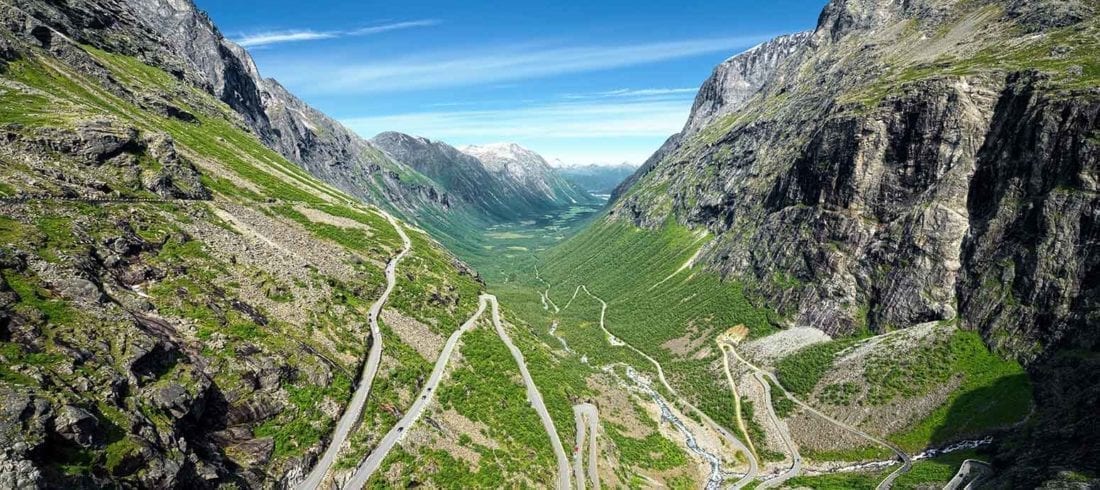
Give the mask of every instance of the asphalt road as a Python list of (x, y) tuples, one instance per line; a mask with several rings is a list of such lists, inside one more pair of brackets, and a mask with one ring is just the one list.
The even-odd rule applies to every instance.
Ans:
[(345, 484), (345, 488), (359, 488), (363, 487), (395, 445), (403, 436), (406, 431), (417, 421), (422, 414), (424, 409), (433, 399), (441, 378), (459, 340), (464, 333), (476, 325), (478, 319), (484, 313), (488, 300), (485, 294), (479, 298), (479, 306), (475, 313), (457, 330), (451, 334), (440, 353), (430, 375), (419, 396), (396, 425), (384, 436), (376, 447), (358, 467), (350, 480)]
[(367, 361), (364, 365), (357, 388), (338, 422), (328, 446), (323, 454), (302, 483), (296, 487), (300, 490), (311, 490), (319, 488), (324, 481), (348, 436), (359, 420), (368, 398), (373, 380), (379, 368), (382, 348), (382, 337), (378, 322), (379, 315), (395, 286), (397, 264), (411, 251), (412, 245), (410, 239), (396, 220), (387, 213), (381, 212), (396, 230), (403, 242), (403, 250), (389, 261), (385, 269), (386, 287), (383, 293), (371, 306), (368, 313), (371, 341)]
[[(792, 395), (784, 389), (784, 395), (793, 402), (810, 412), (834, 424), (873, 442), (893, 450), (903, 462), (902, 466), (887, 476), (875, 489), (879, 490), (889, 489), (898, 476), (909, 471), (912, 465), (911, 458), (899, 447), (889, 442), (869, 434), (857, 428), (839, 421), (823, 413)], [(772, 373), (761, 369), (745, 360), (731, 346), (730, 350), (738, 360), (759, 374), (770, 379), (782, 389), (782, 386)]]
[(421, 415), (424, 409), (432, 399), (449, 360), (461, 335), (474, 326), (487, 305), (491, 306), (492, 320), (498, 335), (511, 352), (519, 367), (532, 407), (536, 410), (549, 437), (558, 463), (558, 488), (566, 490), (570, 489), (570, 473), (568, 460), (555, 427), (536, 385), (531, 377), (522, 354), (504, 329), (499, 314), (499, 307), (495, 296), (488, 294), (481, 295), (477, 312), (450, 337), (445, 345), (421, 394), (395, 427), (386, 434), (378, 445), (358, 467), (352, 477), (343, 487), (357, 489), (364, 487), (372, 474), (376, 471), (397, 442), (399, 442), (409, 428)]
[(576, 440), (574, 456), (574, 479), (577, 489), (583, 490), (585, 486), (583, 455), (585, 451), (585, 440), (588, 439), (588, 477), (594, 489), (599, 490), (600, 484), (597, 465), (598, 461), (597, 429), (598, 423), (598, 410), (593, 404), (583, 403), (574, 406), (573, 408), (576, 425)]

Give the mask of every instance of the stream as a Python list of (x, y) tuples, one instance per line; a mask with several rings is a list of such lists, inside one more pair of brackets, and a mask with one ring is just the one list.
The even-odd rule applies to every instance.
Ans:
[(697, 454), (710, 464), (711, 472), (705, 488), (709, 490), (717, 490), (724, 481), (720, 458), (714, 454), (707, 451), (698, 445), (695, 435), (689, 429), (673, 412), (664, 398), (650, 386), (650, 381), (642, 377), (631, 367), (627, 365), (626, 370), (627, 376), (635, 385), (639, 389), (650, 396), (660, 409), (662, 419), (667, 420), (684, 436), (685, 443), (689, 450)]

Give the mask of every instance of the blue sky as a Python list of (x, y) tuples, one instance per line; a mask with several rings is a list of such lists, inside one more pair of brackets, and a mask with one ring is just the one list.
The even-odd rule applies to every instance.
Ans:
[(226, 36), (248, 47), (264, 76), (276, 78), (298, 96), (367, 137), (389, 129), (442, 140), (455, 145), (515, 142), (571, 164), (641, 162), (684, 124), (698, 86), (722, 60), (776, 35), (813, 28), (825, 0), (717, 1), (561, 1), (367, 2), (344, 0), (280, 0), (256, 1), (196, 0), (199, 7), (207, 11)]

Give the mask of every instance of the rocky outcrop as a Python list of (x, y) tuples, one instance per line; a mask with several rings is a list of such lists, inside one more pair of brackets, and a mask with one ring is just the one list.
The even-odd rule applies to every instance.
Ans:
[[(787, 58), (771, 65), (753, 85), (742, 80), (749, 62), (767, 44), (724, 63), (705, 84), (684, 132), (670, 139), (618, 194), (610, 216), (654, 228), (671, 219), (710, 231), (716, 238), (701, 252), (700, 263), (740, 283), (756, 302), (775, 308), (792, 324), (818, 327), (834, 335), (864, 330), (882, 332), (930, 321), (957, 320), (965, 328), (980, 331), (991, 349), (1024, 362), (1038, 383), (1056, 383), (1037, 392), (1038, 418), (1051, 425), (1058, 416), (1073, 417), (1091, 404), (1081, 379), (1061, 369), (1095, 365), (1100, 239), (1096, 224), (1100, 211), (1100, 78), (1081, 67), (1092, 66), (1100, 23), (1091, 3), (1068, 1), (989, 2), (834, 0), (825, 8), (816, 27)], [(1094, 455), (1100, 434), (1084, 424), (1034, 426), (1013, 441), (1029, 450), (1008, 449), (1016, 458), (1058, 447), (1076, 467), (1095, 472), (1095, 464), (1068, 449), (1074, 442)], [(1040, 485), (1051, 469), (1035, 472), (1036, 458), (1030, 458), (1030, 470), (1013, 471), (1006, 479), (1023, 486)], [(1068, 398), (1056, 394), (1058, 389), (1076, 393)]]
[[(194, 123), (197, 116), (174, 105), (161, 93), (130, 93), (84, 53), (69, 44), (68, 39), (115, 53), (133, 56), (217, 97), (237, 113), (241, 124), (257, 135), (263, 143), (323, 180), (351, 194), (406, 216), (414, 216), (423, 209), (445, 210), (450, 204), (447, 194), (424, 180), (409, 177), (417, 172), (387, 158), (352, 131), (292, 95), (275, 80), (263, 78), (248, 52), (225, 38), (206, 15), (189, 0), (78, 0), (61, 4), (54, 2), (22, 2), (17, 10), (6, 6), (0, 13), (18, 31), (95, 77), (119, 96), (157, 113)], [(220, 118), (217, 107), (203, 108)], [(153, 185), (159, 189), (168, 184), (159, 181)]]
[(718, 65), (710, 77), (702, 84), (697, 95), (685, 128), (685, 133), (697, 131), (721, 116), (735, 112), (743, 106), (772, 76), (780, 65), (789, 59), (798, 55), (811, 39), (811, 32), (803, 32), (778, 37), (735, 56)]
[(98, 198), (115, 198), (119, 197), (148, 198), (150, 194), (166, 199), (206, 200), (211, 198), (211, 193), (201, 181), (201, 176), (191, 161), (178, 153), (171, 138), (163, 133), (146, 134), (110, 118), (76, 120), (71, 128), (53, 127), (30, 130), (14, 126), (0, 129), (0, 136), (8, 147), (0, 151), (9, 155), (26, 154), (30, 165), (38, 167), (40, 172), (50, 172), (49, 167), (56, 167), (56, 159), (62, 158), (84, 168), (82, 172), (58, 174), (56, 179), (67, 184), (57, 189), (40, 189), (45, 193), (69, 197)]

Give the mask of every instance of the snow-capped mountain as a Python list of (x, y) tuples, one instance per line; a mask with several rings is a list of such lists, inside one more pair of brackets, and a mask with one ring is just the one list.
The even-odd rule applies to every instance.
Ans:
[(587, 192), (564, 177), (550, 165), (548, 161), (538, 153), (514, 143), (496, 143), (480, 146), (464, 146), (459, 150), (480, 160), (487, 170), (550, 200), (559, 203), (580, 203), (590, 201), (591, 197)]

